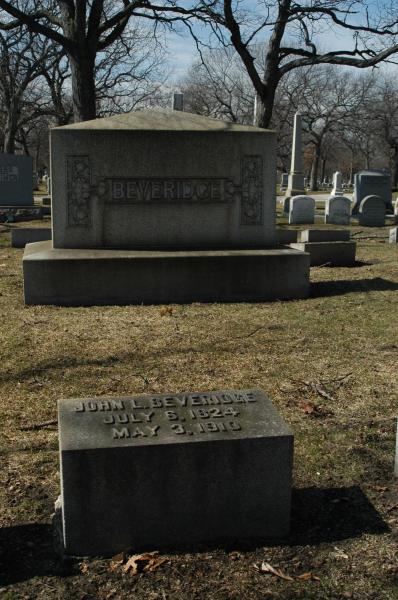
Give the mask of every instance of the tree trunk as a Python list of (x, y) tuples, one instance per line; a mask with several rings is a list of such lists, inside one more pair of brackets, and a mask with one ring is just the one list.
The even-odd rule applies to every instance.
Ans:
[(86, 52), (84, 55), (77, 58), (69, 56), (70, 62), (72, 81), (72, 92), (73, 102), (74, 122), (78, 122), (88, 120), (96, 119), (95, 69), (95, 55), (91, 55)]
[(17, 122), (17, 118), (12, 114), (8, 114), (7, 117), (4, 130), (4, 135), (3, 152), (9, 154), (15, 154), (15, 140), (17, 132), (18, 127)]
[(392, 187), (397, 188), (398, 186), (398, 146), (393, 147), (393, 158), (392, 179)]
[(257, 94), (256, 110), (254, 126), (266, 129), (270, 127), (275, 99), (275, 95), (279, 79), (278, 75), (275, 72), (270, 75), (266, 74), (262, 94)]
[(318, 191), (318, 174), (319, 170), (320, 152), (320, 147), (317, 143), (314, 147), (314, 152), (312, 164), (311, 168), (310, 183), (310, 191)]
[(321, 178), (320, 176), (321, 182), (325, 181), (326, 163), (326, 162), (327, 159), (325, 157), (322, 161), (321, 174)]

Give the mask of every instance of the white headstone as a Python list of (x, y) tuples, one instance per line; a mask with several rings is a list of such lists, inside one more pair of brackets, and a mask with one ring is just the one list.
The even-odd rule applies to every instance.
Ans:
[(394, 206), (394, 211), (395, 223), (398, 223), (398, 197), (395, 201)]
[(371, 195), (366, 197), (361, 201), (358, 214), (358, 220), (360, 225), (371, 227), (382, 227), (385, 223), (385, 203), (381, 196)]
[(334, 173), (333, 178), (333, 186), (331, 194), (333, 196), (343, 196), (342, 176), (341, 172), (338, 171)]
[(389, 232), (389, 242), (392, 243), (398, 243), (398, 228), (396, 227), (392, 228), (391, 228)]
[(302, 130), (301, 117), (300, 113), (296, 113), (294, 119), (294, 125), (292, 146), (291, 167), (288, 179), (288, 185), (285, 196), (292, 197), (304, 192), (304, 179), (302, 163)]
[(295, 196), (290, 199), (289, 216), (289, 224), (309, 224), (314, 223), (315, 215), (315, 200), (311, 197), (303, 195)]
[(350, 223), (351, 209), (351, 201), (348, 197), (340, 196), (335, 197), (333, 196), (326, 200), (325, 207), (325, 223), (347, 225)]

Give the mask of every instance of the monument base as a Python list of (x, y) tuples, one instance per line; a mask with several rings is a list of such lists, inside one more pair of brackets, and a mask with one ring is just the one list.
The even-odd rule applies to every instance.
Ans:
[(293, 248), (310, 254), (310, 262), (311, 266), (317, 266), (329, 264), (332, 266), (351, 266), (355, 264), (356, 246), (356, 241), (338, 241), (310, 242), (306, 241), (304, 242), (293, 243), (289, 245)]
[(200, 302), (257, 302), (280, 299), (296, 299), (308, 297), (309, 291), (309, 254), (288, 248), (224, 250), (158, 251), (130, 250), (63, 249), (52, 248), (52, 242), (29, 243), (25, 248), (23, 263), (25, 303), (29, 305), (42, 304), (74, 306), (181, 303)]

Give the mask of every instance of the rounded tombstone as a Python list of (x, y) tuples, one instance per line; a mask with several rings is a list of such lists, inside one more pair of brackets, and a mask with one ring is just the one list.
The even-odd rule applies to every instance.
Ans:
[(385, 225), (385, 202), (380, 196), (374, 195), (369, 195), (362, 200), (359, 207), (358, 216), (358, 221), (360, 225), (370, 227), (381, 227)]
[(351, 200), (344, 196), (332, 196), (326, 200), (325, 207), (325, 223), (337, 224), (344, 225), (349, 225), (350, 221), (351, 211)]
[(302, 195), (298, 195), (300, 196), (295, 196), (290, 199), (289, 214), (289, 224), (313, 224), (315, 219), (315, 201), (313, 197)]

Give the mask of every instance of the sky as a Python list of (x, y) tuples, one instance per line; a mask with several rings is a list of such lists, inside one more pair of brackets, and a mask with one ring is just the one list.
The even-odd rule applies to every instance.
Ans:
[[(171, 80), (178, 86), (179, 81), (187, 71), (192, 63), (199, 58), (195, 43), (191, 36), (183, 30), (182, 34), (172, 33), (167, 33), (167, 44), (169, 55), (169, 63), (172, 71), (171, 76)], [(342, 48), (349, 49), (353, 49), (353, 31), (336, 26), (332, 29), (326, 28), (320, 34), (315, 37), (317, 44), (322, 51), (334, 51)], [(382, 69), (398, 74), (398, 65), (383, 65)], [(199, 35), (202, 39), (206, 41), (206, 36), (203, 30), (195, 27), (195, 33)], [(266, 39), (266, 35), (262, 33), (258, 41)], [(398, 64), (398, 53), (395, 60)]]

